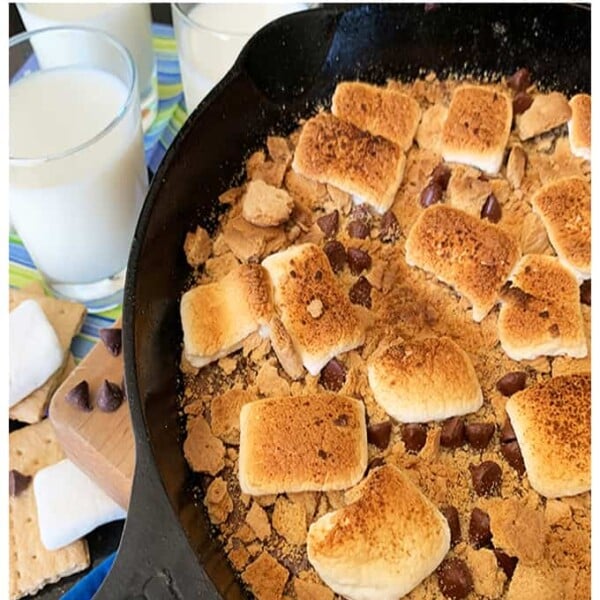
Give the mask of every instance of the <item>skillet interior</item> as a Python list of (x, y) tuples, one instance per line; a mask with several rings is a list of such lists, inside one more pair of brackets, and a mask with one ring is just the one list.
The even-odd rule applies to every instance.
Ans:
[(201, 503), (195, 505), (188, 470), (182, 454), (177, 409), (178, 371), (181, 337), (177, 304), (190, 273), (182, 250), (185, 233), (199, 224), (210, 229), (216, 224), (216, 197), (242, 175), (244, 157), (263, 144), (269, 133), (286, 134), (293, 129), (299, 116), (306, 116), (328, 102), (338, 80), (358, 78), (382, 84), (388, 76), (407, 80), (419, 76), (420, 69), (436, 71), (440, 77), (455, 73), (510, 73), (522, 66), (529, 67), (538, 83), (569, 93), (590, 90), (590, 9), (573, 5), (458, 5), (425, 10), (424, 5), (334, 5), (285, 17), (264, 28), (247, 45), (233, 69), (186, 122), (166, 156), (152, 184), (137, 229), (129, 261), (124, 314), (124, 345), (127, 385), (136, 439), (137, 463), (131, 506), (117, 562), (97, 598), (145, 597), (150, 598), (240, 598), (244, 596), (222, 552), (211, 539)]

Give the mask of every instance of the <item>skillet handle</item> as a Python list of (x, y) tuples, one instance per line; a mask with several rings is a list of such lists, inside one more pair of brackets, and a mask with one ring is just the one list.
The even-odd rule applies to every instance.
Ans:
[[(115, 562), (93, 600), (147, 599), (152, 600), (181, 600), (192, 597), (207, 600), (218, 600), (222, 598), (203, 569), (199, 568), (197, 560), (164, 492), (157, 472), (147, 452), (138, 453), (131, 497), (136, 499), (130, 505), (124, 531)], [(149, 527), (156, 526), (157, 522), (161, 524), (160, 531), (148, 531)]]
[(310, 97), (314, 95), (313, 88), (328, 59), (339, 21), (346, 9), (342, 6), (338, 5), (323, 8), (317, 13), (311, 10), (285, 16), (263, 27), (245, 46), (232, 70), (239, 70), (245, 73), (261, 93), (276, 104), (285, 104), (303, 96)]

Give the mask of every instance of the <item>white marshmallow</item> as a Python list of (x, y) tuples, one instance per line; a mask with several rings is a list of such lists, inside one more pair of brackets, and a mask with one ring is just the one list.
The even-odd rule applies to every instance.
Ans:
[(64, 358), (64, 352), (56, 333), (39, 304), (34, 300), (29, 299), (22, 302), (9, 314), (9, 406), (11, 407), (27, 396), (46, 382), (51, 375), (62, 365)]
[(99, 526), (109, 522), (125, 518), (127, 513), (70, 460), (66, 459), (41, 470), (35, 475), (33, 484), (36, 501), (41, 541), (48, 550), (57, 550), (81, 538)]

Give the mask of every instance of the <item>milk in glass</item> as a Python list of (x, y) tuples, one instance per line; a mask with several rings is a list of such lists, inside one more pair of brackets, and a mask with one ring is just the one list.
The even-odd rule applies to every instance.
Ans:
[(237, 57), (250, 36), (269, 22), (289, 13), (305, 9), (307, 5), (292, 3), (258, 4), (217, 4), (197, 4), (187, 12), (188, 23), (186, 24), (175, 15), (174, 20), (176, 31), (182, 80), (187, 108), (190, 113), (233, 65)]
[[(150, 111), (148, 127), (155, 115), (157, 99), (155, 65), (152, 40), (150, 6), (144, 3), (87, 3), (64, 4), (60, 3), (23, 3), (17, 5), (27, 31), (60, 25), (76, 25), (96, 28), (111, 34), (128, 49), (138, 69), (138, 78), (142, 109)], [(99, 59), (98, 55), (105, 51), (102, 43), (90, 37), (75, 49), (66, 36), (63, 43), (58, 35), (51, 38), (42, 38), (32, 40), (40, 66), (46, 68), (79, 59), (85, 54), (95, 62)]]
[(9, 151), (10, 155), (9, 196), (11, 219), (37, 266), (51, 284), (82, 284), (95, 282), (119, 273), (125, 266), (135, 226), (147, 186), (147, 175), (144, 163), (140, 116), (136, 102), (127, 104), (128, 90), (122, 80), (109, 72), (92, 68), (75, 66), (34, 72), (9, 86)]

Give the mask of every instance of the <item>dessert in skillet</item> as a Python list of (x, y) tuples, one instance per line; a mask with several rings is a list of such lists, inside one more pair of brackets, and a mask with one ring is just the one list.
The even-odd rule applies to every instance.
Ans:
[(410, 83), (389, 82), (383, 88), (354, 81), (337, 85), (330, 109), (305, 120), (289, 138), (271, 136), (246, 162), (247, 182), (220, 195), (227, 208), (213, 237), (200, 227), (188, 234), (184, 249), (194, 277), (180, 304), (184, 339), (181, 367), (185, 384), (180, 404), (186, 424), (185, 457), (197, 475), (198, 497), (248, 595), (259, 600), (538, 599), (579, 600), (590, 597), (590, 387), (590, 96), (540, 91), (525, 70), (495, 83), (437, 79), (433, 74)]

